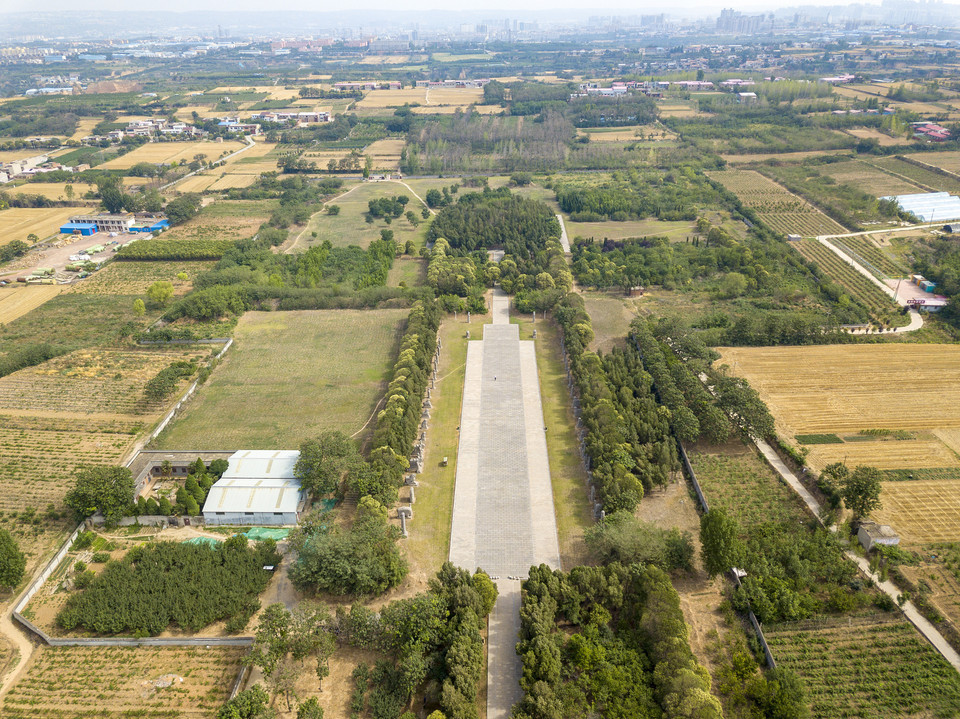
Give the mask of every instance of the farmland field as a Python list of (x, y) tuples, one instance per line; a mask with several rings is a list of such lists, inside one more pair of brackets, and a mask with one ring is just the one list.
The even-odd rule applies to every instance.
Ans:
[(697, 449), (689, 452), (689, 458), (706, 497), (711, 507), (723, 508), (743, 526), (748, 527), (767, 522), (801, 521), (807, 518), (803, 504), (792, 490), (784, 484), (756, 452), (738, 440), (733, 440), (719, 450), (712, 448), (708, 452)]
[[(85, 279), (72, 286), (71, 291), (86, 294), (121, 295), (134, 295), (145, 294), (150, 285), (158, 281), (171, 281), (177, 295), (187, 294), (197, 274), (211, 269), (216, 263), (212, 261), (154, 261), (146, 262), (124, 261), (113, 262)], [(188, 280), (181, 280), (176, 277), (181, 271), (188, 275)], [(0, 302), (0, 314), (3, 310), (3, 306)]]
[[(869, 464), (888, 470), (923, 470), (922, 477), (939, 470), (955, 472), (958, 464), (955, 441), (960, 424), (960, 347), (953, 345), (880, 344), (821, 347), (722, 348), (719, 363), (728, 365), (732, 373), (746, 377), (771, 409), (779, 436), (792, 440), (796, 435), (832, 433), (847, 440), (839, 444), (809, 445), (808, 464), (817, 470), (834, 461)], [(960, 540), (960, 479), (917, 479), (885, 482), (881, 498), (884, 507), (872, 516), (894, 527), (906, 543)], [(901, 429), (913, 437), (897, 441), (891, 434)], [(865, 430), (889, 430), (864, 436), (856, 436)]]
[(0, 289), (0, 324), (5, 324), (13, 321), (33, 310), (59, 294), (63, 288), (55, 285), (26, 285), (18, 284)]
[(804, 681), (813, 717), (832, 719), (839, 717), (863, 718), (957, 716), (960, 711), (960, 676), (904, 619), (882, 616), (873, 621), (868, 618), (817, 628), (766, 628), (766, 635), (778, 665), (794, 670)]
[(790, 192), (780, 185), (754, 171), (744, 170), (729, 170), (708, 173), (711, 179), (721, 183), (741, 201), (760, 215), (761, 220), (775, 230), (787, 234), (797, 234), (807, 237), (825, 234), (839, 234), (847, 231), (843, 226), (833, 220), (805, 200)]
[(830, 249), (817, 240), (805, 239), (790, 243), (802, 256), (818, 265), (830, 278), (875, 314), (888, 313), (895, 309), (893, 299)]
[(876, 129), (863, 127), (864, 128), (853, 128), (845, 130), (846, 133), (859, 139), (871, 139), (876, 140), (881, 147), (886, 147), (912, 143), (913, 139), (903, 136), (899, 136), (895, 137)]
[(873, 166), (858, 160), (852, 160), (826, 165), (822, 168), (821, 173), (834, 178), (837, 182), (850, 184), (867, 193), (878, 197), (899, 194), (907, 194), (924, 192), (920, 186), (893, 176), (880, 170)]
[[(23, 194), (28, 195), (39, 195), (54, 200), (66, 200), (65, 185), (70, 184), (74, 187), (74, 199), (81, 199), (86, 192), (96, 189), (94, 185), (81, 182), (75, 183), (59, 183), (33, 182), (3, 189), (11, 195)], [(149, 181), (145, 178), (123, 178), (126, 179), (137, 179), (141, 185)], [(84, 208), (72, 208), (73, 213), (84, 213)]]
[(159, 411), (163, 404), (145, 403), (143, 396), (143, 385), (172, 362), (181, 360), (194, 361), (209, 353), (209, 348), (198, 350), (89, 349), (79, 350), (15, 372), (0, 379), (0, 412), (20, 411), (43, 412), (82, 416), (102, 413), (112, 417), (148, 415)]
[[(894, 157), (870, 159), (869, 164), (893, 174), (910, 182), (916, 183), (922, 186), (920, 191), (932, 190), (949, 192), (955, 194), (960, 193), (960, 179), (952, 178), (938, 173), (909, 163)], [(922, 159), (929, 164), (936, 164), (930, 159)]]
[[(355, 245), (366, 247), (380, 236), (380, 229), (393, 230), (396, 241), (402, 244), (411, 239), (419, 248), (424, 242), (428, 220), (423, 220), (420, 214), (422, 205), (405, 186), (395, 182), (372, 182), (359, 185), (341, 197), (330, 200), (327, 204), (340, 206), (339, 215), (329, 215), (324, 210), (314, 214), (296, 244), (296, 249), (301, 251), (313, 245), (320, 244), (326, 240), (336, 247)], [(388, 226), (380, 218), (369, 224), (365, 221), (369, 200), (400, 195), (405, 195), (410, 199), (407, 208), (416, 214), (420, 226), (414, 227), (406, 217), (395, 218)], [(316, 231), (317, 237), (311, 236)]]
[(594, 222), (576, 222), (565, 219), (565, 223), (568, 236), (571, 240), (577, 237), (593, 238), (600, 240), (608, 238), (616, 240), (649, 236), (667, 237), (673, 240), (682, 241), (687, 237), (696, 234), (696, 223), (685, 221), (664, 221), (651, 218), (645, 220)]
[(831, 242), (849, 256), (868, 269), (876, 276), (881, 279), (888, 277), (906, 277), (909, 273), (908, 268), (898, 263), (891, 254), (886, 253), (876, 241), (868, 236), (831, 239)]
[(177, 161), (192, 161), (197, 154), (205, 154), (208, 161), (216, 160), (224, 154), (234, 152), (244, 147), (247, 143), (236, 141), (213, 142), (209, 141), (193, 141), (191, 142), (151, 142), (141, 146), (130, 152), (107, 162), (99, 167), (106, 169), (127, 169), (141, 162), (172, 164)]
[(41, 240), (58, 233), (60, 226), (68, 220), (70, 216), (84, 211), (74, 207), (67, 208), (10, 208), (0, 211), (0, 244), (6, 244), (16, 239), (25, 241), (29, 234), (36, 234)]
[(235, 240), (252, 237), (263, 223), (267, 221), (275, 205), (274, 201), (252, 202), (220, 201), (207, 206), (194, 218), (163, 233), (162, 238), (169, 239), (192, 240), (218, 239)]
[(213, 717), (227, 697), (238, 672), (245, 648), (165, 647), (42, 647), (32, 660), (27, 671), (11, 689), (4, 701), (3, 716), (9, 719), (67, 718), (96, 716), (108, 719), (133, 716), (171, 719), (175, 717)]
[(339, 429), (349, 435), (362, 435), (383, 391), (383, 383), (393, 362), (396, 341), (407, 310), (372, 311), (333, 310), (273, 313), (252, 311), (242, 316), (235, 333), (235, 345), (183, 414), (157, 441), (158, 448), (252, 448), (296, 448), (301, 441), (328, 429)]
[(933, 165), (954, 173), (960, 173), (960, 151), (946, 151), (948, 152), (927, 153), (923, 153), (906, 156), (912, 159), (918, 160), (927, 164)]

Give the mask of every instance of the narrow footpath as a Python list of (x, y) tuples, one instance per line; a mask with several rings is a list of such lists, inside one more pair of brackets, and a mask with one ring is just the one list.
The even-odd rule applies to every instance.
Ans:
[(514, 704), (523, 696), (520, 688), (521, 664), (515, 649), (519, 634), (520, 582), (526, 577), (530, 566), (543, 563), (560, 569), (559, 548), (534, 341), (519, 341), (519, 326), (509, 322), (509, 297), (497, 288), (492, 301), (493, 324), (484, 325), (483, 340), (468, 342), (449, 559), (456, 565), (472, 571), (481, 567), (495, 579), (500, 595), (490, 619), (488, 642), (487, 719), (507, 719)]
[[(920, 613), (912, 602), (906, 601), (902, 606), (903, 613), (907, 618), (941, 655), (956, 669), (960, 672), (960, 656), (933, 625)], [(753, 438), (756, 446), (774, 469), (801, 498), (816, 517), (821, 518), (821, 506), (814, 496), (805, 488), (795, 474), (783, 461), (765, 440)], [(872, 580), (880, 590), (897, 602), (902, 592), (891, 581), (884, 581), (875, 573), (871, 571), (868, 561), (851, 550), (845, 550), (845, 555), (858, 566), (861, 572)], [(836, 526), (832, 525), (829, 529), (836, 533)]]

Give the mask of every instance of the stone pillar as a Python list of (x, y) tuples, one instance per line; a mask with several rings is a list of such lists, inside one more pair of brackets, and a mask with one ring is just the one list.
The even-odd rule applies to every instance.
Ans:
[(410, 501), (411, 505), (416, 502), (415, 501), (415, 490), (414, 486), (410, 486), (409, 489), (410, 497)]

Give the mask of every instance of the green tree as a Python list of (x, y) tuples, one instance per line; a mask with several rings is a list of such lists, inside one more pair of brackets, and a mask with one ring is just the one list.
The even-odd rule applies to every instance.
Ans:
[(15, 588), (23, 578), (26, 564), (26, 557), (19, 549), (15, 540), (8, 530), (0, 528), (0, 588)]
[(130, 468), (118, 466), (91, 466), (78, 469), (75, 474), (73, 487), (67, 493), (65, 503), (74, 510), (77, 519), (82, 520), (100, 511), (110, 525), (118, 522), (133, 500), (134, 482)]
[(708, 573), (712, 577), (725, 572), (739, 564), (743, 556), (743, 546), (740, 537), (740, 529), (736, 520), (728, 516), (723, 509), (716, 508), (711, 510), (703, 515), (700, 522), (700, 536), (704, 566)]
[(133, 307), (133, 311), (134, 315), (138, 318), (143, 318), (146, 312), (145, 304), (141, 298), (134, 299)]
[(323, 719), (324, 715), (324, 712), (316, 697), (312, 697), (298, 706), (297, 719)]
[(73, 184), (65, 184), (64, 190), (66, 197), (68, 201), (72, 201), (75, 194), (75, 190)]
[(336, 205), (328, 205), (326, 208), (326, 213), (331, 216), (335, 216), (339, 215), (341, 210), (340, 206)]
[(261, 614), (255, 635), (253, 644), (248, 655), (244, 658), (244, 662), (250, 665), (258, 667), (268, 680), (277, 669), (289, 650), (289, 645), (292, 626), (292, 616), (282, 603), (275, 603), (268, 606)]
[(489, 615), (495, 605), (498, 595), (498, 590), (496, 585), (485, 571), (478, 569), (474, 574), (472, 579), (473, 585), (480, 597), (482, 604), (482, 610), (483, 616)]
[(29, 235), (28, 233), (26, 240), (28, 244), (34, 244), (38, 242), (40, 238), (35, 234), (34, 233), (30, 233)]
[(258, 684), (237, 694), (237, 696), (225, 703), (218, 712), (217, 719), (265, 719), (269, 715), (269, 694)]
[(338, 430), (329, 430), (324, 432), (315, 440), (307, 440), (300, 445), (300, 455), (294, 469), (295, 474), (303, 487), (316, 497), (320, 495), (336, 491), (344, 474), (358, 467), (363, 461), (354, 441)]
[(426, 202), (429, 208), (435, 208), (443, 204), (443, 197), (439, 191), (435, 188), (431, 188), (426, 195)]
[(157, 281), (150, 286), (147, 291), (147, 295), (150, 300), (159, 307), (163, 307), (167, 306), (174, 295), (174, 288), (171, 282), (167, 281)]
[(844, 482), (841, 491), (845, 506), (852, 511), (855, 520), (859, 520), (882, 506), (880, 498), (883, 475), (878, 468), (860, 465), (856, 467)]

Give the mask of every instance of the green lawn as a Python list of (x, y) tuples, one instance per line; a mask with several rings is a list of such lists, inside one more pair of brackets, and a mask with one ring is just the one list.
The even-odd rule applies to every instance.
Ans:
[(198, 449), (296, 449), (301, 441), (328, 429), (338, 429), (349, 435), (365, 436), (372, 428), (371, 416), (380, 399), (395, 357), (397, 342), (408, 311), (404, 309), (385, 310), (335, 310), (283, 312), (249, 312), (242, 317), (234, 333), (235, 344), (180, 417), (155, 442), (157, 448)]
[(577, 237), (593, 238), (600, 240), (607, 238), (616, 240), (630, 238), (649, 236), (662, 236), (674, 241), (685, 241), (686, 237), (696, 234), (695, 223), (687, 221), (662, 221), (655, 219), (649, 218), (645, 220), (617, 222), (613, 221), (601, 222), (577, 222), (566, 220), (566, 229), (571, 242)]
[(426, 260), (416, 257), (404, 256), (395, 260), (394, 264), (389, 273), (387, 281), (387, 285), (393, 287), (400, 286), (402, 282), (404, 286), (411, 287), (423, 284), (426, 273)]
[[(327, 203), (341, 207), (338, 215), (331, 215), (324, 211), (315, 213), (302, 233), (296, 246), (296, 251), (301, 251), (327, 240), (335, 247), (357, 245), (365, 248), (374, 240), (379, 239), (381, 230), (387, 229), (394, 231), (394, 239), (402, 243), (412, 239), (418, 248), (423, 245), (429, 220), (423, 220), (420, 215), (422, 205), (404, 185), (394, 182), (372, 182), (359, 185), (341, 198), (334, 198)], [(372, 224), (365, 221), (369, 199), (407, 195), (410, 200), (406, 208), (417, 215), (419, 226), (415, 227), (403, 216), (393, 219), (389, 225), (382, 219), (375, 219)]]

